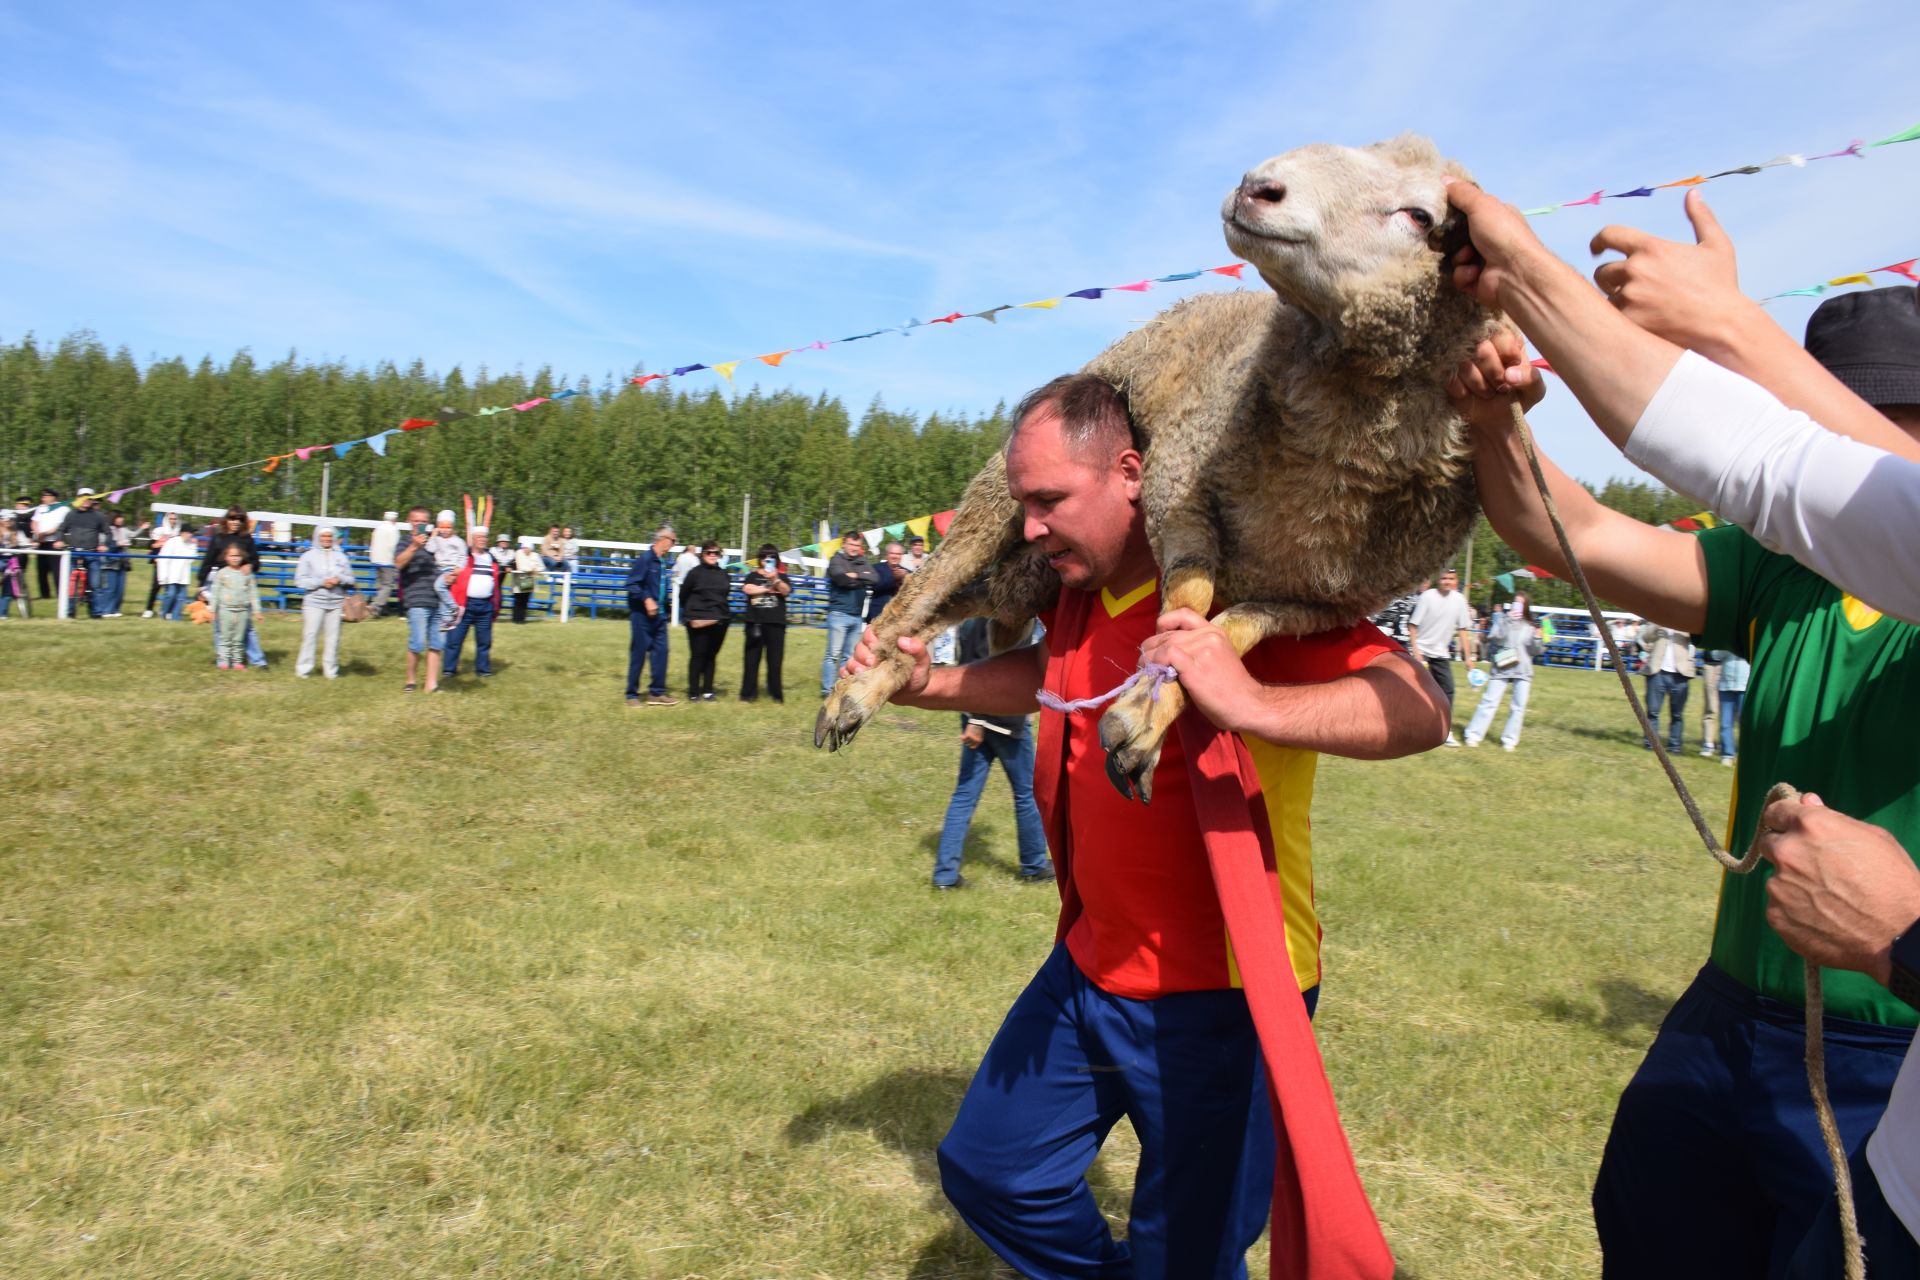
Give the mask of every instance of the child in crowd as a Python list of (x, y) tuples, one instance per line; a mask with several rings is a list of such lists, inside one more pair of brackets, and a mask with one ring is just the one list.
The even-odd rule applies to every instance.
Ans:
[(442, 632), (450, 632), (455, 628), (463, 611), (461, 604), (455, 599), (452, 588), (455, 577), (468, 559), (466, 543), (456, 534), (454, 512), (442, 509), (437, 518), (435, 532), (426, 540), (425, 549), (432, 557), (438, 570), (434, 586), (439, 599)]
[(223, 670), (243, 670), (245, 666), (245, 644), (249, 622), (261, 614), (256, 581), (247, 563), (245, 550), (240, 545), (229, 545), (224, 552), (224, 564), (208, 576), (205, 588), (209, 605), (213, 608), (216, 637), (217, 668)]

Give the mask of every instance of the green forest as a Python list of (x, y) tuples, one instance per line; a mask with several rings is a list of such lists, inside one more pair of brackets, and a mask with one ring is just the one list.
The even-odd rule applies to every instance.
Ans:
[[(874, 402), (855, 418), (839, 399), (788, 392), (727, 394), (721, 386), (696, 393), (630, 386), (625, 375), (569, 379), (544, 368), (531, 377), (381, 364), (371, 369), (303, 360), (295, 353), (266, 365), (244, 350), (222, 364), (160, 358), (142, 367), (125, 347), (110, 352), (96, 335), (82, 330), (49, 345), (31, 336), (0, 345), (0, 495), (35, 497), (44, 485), (70, 496), (81, 484), (103, 490), (370, 435), (410, 418), (512, 403), (574, 387), (580, 395), (533, 411), (471, 418), (391, 437), (385, 458), (363, 447), (342, 458), (287, 459), (271, 475), (252, 468), (168, 488), (165, 499), (197, 505), (318, 512), (324, 459), (330, 459), (329, 512), (366, 519), (413, 502), (456, 507), (461, 493), (495, 495), (495, 529), (519, 535), (570, 523), (584, 539), (638, 540), (664, 520), (688, 538), (738, 539), (743, 497), (752, 495), (749, 540), (789, 547), (813, 541), (816, 521), (858, 530), (947, 509), (1004, 437), (1004, 409), (982, 417), (917, 416)], [(1694, 513), (1690, 502), (1655, 485), (1616, 480), (1595, 492), (1605, 504), (1655, 524)], [(1525, 564), (1481, 519), (1474, 542), (1471, 573), (1483, 601), (1493, 576)], [(1574, 604), (1571, 585), (1543, 580), (1533, 585), (1539, 603)], [(151, 500), (144, 489), (125, 495), (119, 509), (140, 518)]]

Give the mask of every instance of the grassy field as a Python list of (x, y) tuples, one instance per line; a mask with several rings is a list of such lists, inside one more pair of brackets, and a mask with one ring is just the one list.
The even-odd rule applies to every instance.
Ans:
[[(0, 877), (0, 1273), (10, 1277), (986, 1277), (1004, 1274), (943, 1204), (932, 1155), (984, 1045), (1050, 942), (1055, 893), (1015, 882), (1010, 805), (996, 780), (977, 816), (965, 892), (935, 896), (926, 883), (958, 749), (950, 716), (892, 712), (833, 757), (809, 746), (821, 633), (793, 635), (788, 705), (623, 706), (624, 623), (501, 627), (492, 681), (457, 680), (445, 695), (402, 694), (400, 623), (347, 627), (343, 680), (293, 679), (297, 618), (267, 619), (271, 674), (214, 672), (207, 629), (139, 621), (0, 623)], [(1407, 1277), (1586, 1276), (1598, 1270), (1586, 1196), (1613, 1104), (1667, 1006), (1704, 957), (1718, 877), (1645, 752), (1611, 677), (1544, 672), (1521, 750), (1436, 751), (1397, 763), (1324, 762), (1314, 811), (1328, 963), (1318, 1029), (1365, 1178)], [(1134, 1148), (1123, 1125), (1091, 1175), (1116, 1223), (1123, 1221)], [(1709, 813), (1723, 813), (1732, 772), (1693, 756), (1681, 762)], [(739, 639), (729, 637), (721, 684), (738, 678)]]

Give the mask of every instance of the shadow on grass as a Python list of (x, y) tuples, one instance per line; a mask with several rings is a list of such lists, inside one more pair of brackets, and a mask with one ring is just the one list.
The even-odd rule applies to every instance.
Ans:
[[(928, 1190), (934, 1212), (948, 1224), (922, 1246), (906, 1273), (908, 1280), (1000, 1280), (1013, 1275), (954, 1214), (941, 1191), (936, 1151), (964, 1095), (971, 1076), (964, 1071), (909, 1068), (886, 1074), (847, 1096), (815, 1103), (789, 1122), (785, 1137), (795, 1144), (814, 1142), (838, 1130), (861, 1130), (905, 1155), (918, 1182)], [(1103, 1210), (1111, 1212), (1117, 1207), (1123, 1212), (1131, 1188), (1115, 1186), (1098, 1158), (1086, 1176)]]
[[(1002, 874), (1010, 879), (1017, 879), (1019, 870), (1017, 862), (1010, 861), (1003, 856), (986, 850), (976, 830), (970, 829), (962, 845), (962, 873), (990, 870)], [(936, 831), (923, 836), (920, 843), (926, 853), (927, 865), (931, 868), (938, 854), (941, 834)]]
[(1650, 1043), (1672, 1002), (1670, 997), (1654, 993), (1632, 983), (1617, 979), (1608, 979), (1598, 985), (1602, 1008), (1596, 1009), (1586, 1003), (1555, 995), (1535, 1002), (1535, 1007), (1548, 1017), (1563, 1022), (1580, 1025), (1601, 1033), (1618, 1044), (1629, 1047), (1644, 1047)]

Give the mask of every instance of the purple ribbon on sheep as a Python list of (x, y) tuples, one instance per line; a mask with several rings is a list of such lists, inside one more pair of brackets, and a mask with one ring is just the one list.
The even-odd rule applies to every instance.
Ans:
[(1150, 692), (1152, 701), (1157, 702), (1161, 685), (1177, 678), (1177, 670), (1169, 665), (1147, 662), (1118, 686), (1099, 696), (1067, 701), (1044, 689), (1036, 693), (1039, 704), (1050, 710), (1069, 714), (1080, 711), (1096, 709), (1119, 697), (1145, 678), (1151, 678), (1152, 684)]

